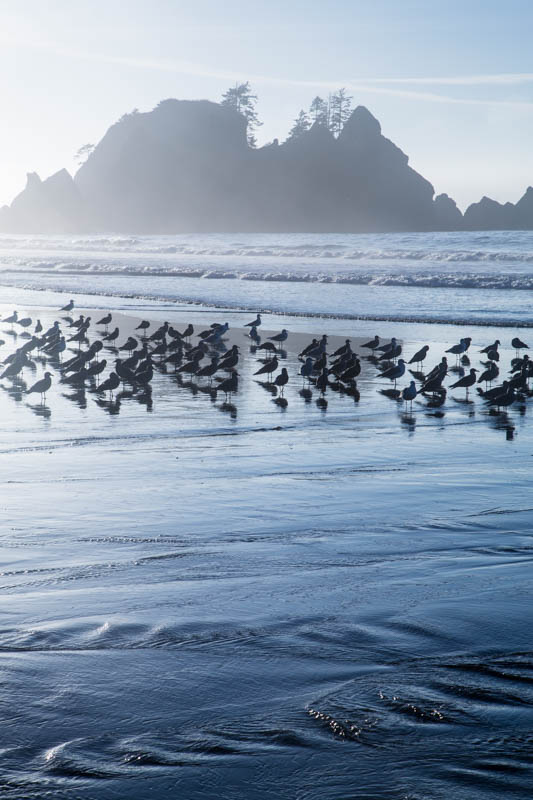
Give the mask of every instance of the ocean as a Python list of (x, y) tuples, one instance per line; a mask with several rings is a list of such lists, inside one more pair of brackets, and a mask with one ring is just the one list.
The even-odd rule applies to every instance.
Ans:
[(352, 319), (446, 322), (468, 324), (533, 325), (533, 316), (529, 293), (533, 287), (533, 232), (503, 232), (367, 235), (271, 234), (151, 236), (131, 236), (0, 236), (0, 276), (3, 284), (178, 302), (182, 301), (236, 309), (256, 309), (289, 314), (322, 315)]
[[(231, 403), (156, 369), (151, 395), (123, 390), (114, 402), (60, 383), (58, 370), (45, 405), (24, 391), (46, 368), (38, 358), (20, 383), (0, 379), (1, 560), (0, 691), (3, 725), (0, 749), (0, 787), (8, 800), (103, 800), (159, 798), (258, 800), (482, 800), (530, 797), (533, 778), (532, 518), (531, 477), (533, 434), (530, 400), (494, 414), (477, 394), (451, 389), (444, 405), (433, 409), (418, 397), (412, 414), (380, 392), (390, 386), (367, 361), (358, 381), (361, 399), (328, 391), (327, 406), (302, 390), (296, 343), (325, 332), (343, 338), (398, 337), (408, 358), (426, 342), (430, 367), (462, 336), (471, 336), (470, 359), (478, 367), (483, 346), (500, 339), (500, 376), (505, 377), (515, 354), (510, 342), (517, 333), (532, 346), (533, 233), (122, 237), (0, 237), (1, 318), (17, 309), (48, 326), (69, 298), (94, 321), (105, 312), (204, 328), (216, 319), (238, 328), (262, 310), (264, 330), (290, 329), (284, 363), (291, 375), (283, 404), (254, 373), (259, 365), (252, 347), (241, 347), (239, 390)], [(0, 359), (25, 341), (0, 320)]]

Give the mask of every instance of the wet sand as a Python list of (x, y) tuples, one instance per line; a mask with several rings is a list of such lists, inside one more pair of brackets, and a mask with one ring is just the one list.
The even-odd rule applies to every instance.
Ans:
[[(436, 410), (416, 403), (413, 416), (378, 392), (385, 386), (369, 364), (358, 381), (361, 401), (329, 391), (326, 410), (301, 394), (302, 379), (292, 379), (286, 391), (287, 408), (275, 404), (272, 393), (253, 379), (256, 358), (233, 315), (228, 343), (241, 342), (240, 389), (230, 406), (156, 371), (150, 402), (129, 391), (112, 404), (89, 391), (80, 396), (55, 380), (44, 407), (5, 380), (1, 381), (1, 485), (4, 522), (0, 576), (3, 598), (0, 656), (4, 733), (0, 764), (6, 797), (99, 799), (164, 797), (249, 799), (358, 797), (397, 799), (530, 797), (532, 712), (530, 468), (533, 430), (530, 407), (492, 416), (480, 400), (465, 405), (461, 391)], [(285, 364), (294, 376), (302, 343), (332, 326), (328, 320), (299, 320), (289, 339)], [(401, 328), (407, 356), (430, 334), (432, 364), (451, 343), (442, 339), (443, 328)], [(223, 312), (153, 312), (154, 321), (206, 327)], [(352, 323), (329, 342), (331, 350), (349, 334), (356, 348), (369, 329)], [(151, 311), (120, 316), (121, 341)], [(475, 332), (475, 350), (498, 335), (489, 328)], [(505, 342), (501, 363), (503, 375), (513, 354)], [(41, 378), (44, 366), (38, 361), (25, 383)], [(267, 315), (264, 328), (277, 332), (283, 323)], [(108, 310), (103, 300), (101, 310), (86, 308), (94, 320)], [(39, 311), (44, 324), (53, 318), (43, 304)]]

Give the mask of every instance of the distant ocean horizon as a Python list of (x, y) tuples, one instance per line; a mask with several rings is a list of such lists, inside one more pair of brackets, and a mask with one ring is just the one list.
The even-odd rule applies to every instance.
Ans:
[(360, 234), (261, 234), (99, 235), (0, 235), (0, 283), (12, 286), (176, 302), (184, 302), (235, 309), (247, 308), (286, 314), (401, 321), (514, 326), (533, 326), (533, 309), (528, 292), (533, 289), (533, 231), (498, 231), (484, 232)]

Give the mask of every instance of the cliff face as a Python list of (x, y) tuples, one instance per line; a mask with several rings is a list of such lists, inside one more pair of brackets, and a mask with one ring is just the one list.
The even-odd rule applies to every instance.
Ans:
[(165, 100), (149, 113), (128, 115), (111, 127), (75, 177), (75, 183), (91, 211), (91, 225), (97, 229), (148, 232), (170, 232), (192, 230), (224, 230), (234, 216), (233, 208), (241, 205), (240, 184), (250, 153), (246, 140), (246, 123), (242, 116), (222, 106), (205, 101), (187, 101)]
[(533, 189), (529, 189), (519, 203), (502, 206), (486, 198), (470, 207), (464, 217), (447, 194), (433, 199), (434, 190), (431, 184), (409, 166), (408, 157), (381, 133), (380, 124), (365, 107), (356, 107), (337, 140), (327, 128), (317, 124), (297, 138), (251, 150), (247, 143), (245, 118), (231, 109), (206, 101), (164, 100), (152, 112), (127, 114), (111, 127), (73, 179), (64, 169), (42, 182), (36, 174), (29, 175), (26, 188), (9, 207), (0, 208), (0, 231), (55, 233), (94, 231), (145, 233), (279, 231), (351, 232), (376, 231), (485, 229), (504, 227), (533, 227)]
[(13, 232), (56, 233), (67, 233), (86, 228), (87, 223), (83, 200), (70, 174), (64, 168), (44, 181), (35, 173), (28, 173), (26, 187), (13, 201), (10, 207), (5, 207), (0, 210), (0, 229)]

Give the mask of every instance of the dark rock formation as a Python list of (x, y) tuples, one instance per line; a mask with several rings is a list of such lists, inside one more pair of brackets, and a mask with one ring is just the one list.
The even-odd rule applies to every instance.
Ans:
[(381, 133), (380, 124), (365, 107), (357, 106), (337, 139), (320, 123), (280, 145), (277, 141), (256, 150), (247, 145), (245, 117), (226, 107), (206, 101), (164, 100), (152, 112), (127, 114), (111, 127), (73, 179), (64, 169), (42, 182), (34, 173), (28, 176), (28, 185), (9, 207), (0, 208), (0, 231), (53, 233), (103, 231), (151, 233), (206, 232), (276, 232), (299, 231), (334, 232), (483, 229), (533, 226), (533, 191), (530, 187), (518, 205), (501, 205), (487, 198), (469, 207), (464, 218), (447, 194), (433, 199), (434, 190), (431, 184), (409, 166), (407, 156)]
[(519, 229), (533, 229), (533, 187), (529, 186), (525, 193), (515, 206), (516, 210), (515, 220)]
[(463, 216), (461, 212), (457, 207), (456, 202), (446, 194), (440, 194), (434, 198), (434, 230), (460, 230), (464, 227)]
[(464, 224), (466, 229), (471, 230), (482, 230), (511, 229), (515, 227), (515, 207), (512, 203), (501, 204), (485, 196), (480, 201), (469, 206), (466, 211), (464, 217)]
[(464, 215), (464, 227), (469, 230), (533, 230), (533, 187), (528, 187), (524, 195), (515, 205), (509, 202), (501, 204), (487, 197), (483, 197), (480, 201), (469, 206)]
[(242, 175), (254, 153), (247, 145), (245, 118), (226, 107), (205, 101), (187, 101), (167, 100), (160, 103), (152, 112), (128, 114), (112, 126), (75, 176), (75, 181), (91, 212), (91, 224), (94, 229), (155, 233), (207, 230), (222, 231), (232, 226), (236, 210), (247, 207), (242, 192)]

